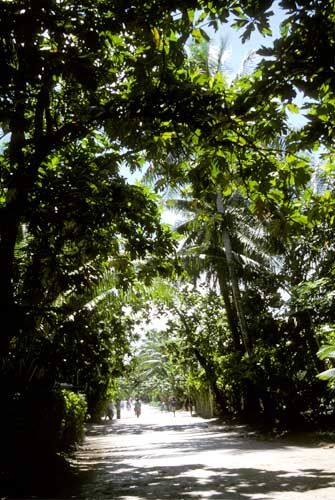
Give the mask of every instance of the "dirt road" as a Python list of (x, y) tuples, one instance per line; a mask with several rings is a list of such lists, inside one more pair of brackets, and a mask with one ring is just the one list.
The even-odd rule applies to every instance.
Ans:
[(191, 416), (185, 412), (177, 412), (176, 417), (171, 413), (163, 413), (144, 405), (141, 417), (137, 419), (132, 412), (123, 411), (121, 420), (103, 425), (90, 427), (85, 443), (77, 454), (75, 462), (80, 469), (81, 485), (80, 498), (100, 500), (115, 499), (121, 500), (230, 499), (335, 500), (335, 448), (327, 446), (319, 447), (294, 445), (275, 441), (268, 442), (244, 436), (242, 427), (232, 430), (211, 421)]

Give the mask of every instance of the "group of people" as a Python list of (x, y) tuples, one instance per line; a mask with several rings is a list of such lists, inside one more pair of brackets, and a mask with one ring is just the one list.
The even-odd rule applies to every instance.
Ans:
[[(108, 403), (106, 410), (105, 419), (113, 420), (115, 413), (115, 409), (117, 418), (121, 418), (121, 410), (124, 410), (126, 408), (127, 411), (131, 411), (132, 407), (137, 418), (141, 415), (142, 407), (142, 403), (140, 398), (136, 396), (135, 400), (130, 398), (126, 400), (117, 400), (115, 406), (113, 402)], [(176, 411), (177, 405), (177, 399), (173, 396), (165, 400), (162, 400), (160, 407), (161, 411), (169, 411), (173, 412), (174, 416)]]
[(130, 398), (126, 400), (121, 400), (120, 403), (120, 407), (122, 411), (126, 406), (126, 408), (129, 412), (130, 411), (132, 406), (132, 399)]
[(126, 408), (127, 412), (131, 410), (133, 405), (134, 411), (136, 416), (139, 417), (141, 413), (141, 401), (138, 396), (134, 401), (130, 398), (126, 400), (116, 400), (116, 403), (108, 402), (105, 414), (105, 419), (113, 420), (116, 411), (117, 418), (120, 418), (121, 414), (121, 410), (123, 410)]

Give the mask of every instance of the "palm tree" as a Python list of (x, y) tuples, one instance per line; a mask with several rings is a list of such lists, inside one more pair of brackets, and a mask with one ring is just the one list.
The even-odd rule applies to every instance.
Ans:
[(265, 229), (255, 217), (250, 213), (245, 199), (236, 193), (224, 199), (221, 194), (213, 195), (211, 200), (207, 201), (191, 200), (169, 200), (170, 205), (188, 214), (188, 219), (175, 228), (184, 238), (179, 250), (179, 254), (183, 259), (187, 268), (195, 280), (205, 276), (207, 280), (217, 284), (224, 301), (229, 325), (236, 350), (241, 351), (241, 339), (246, 353), (250, 356), (252, 348), (246, 320), (242, 304), (241, 287), (245, 289), (250, 281), (254, 279), (257, 272), (271, 269), (271, 258), (267, 250), (267, 242)]
[(179, 387), (183, 374), (177, 360), (178, 356), (176, 352), (176, 339), (169, 336), (166, 332), (153, 329), (147, 332), (139, 351), (135, 358), (136, 362), (134, 372), (137, 382), (142, 391), (158, 399), (165, 399), (170, 395), (176, 392)]
[[(202, 173), (202, 160), (197, 165), (197, 159), (193, 158), (194, 167), (191, 172), (193, 177), (192, 186), (184, 183), (184, 192), (188, 192), (189, 196), (168, 200), (167, 204), (190, 216), (176, 228), (184, 238), (179, 253), (195, 280), (204, 275), (217, 284), (224, 301), (230, 329), (236, 350), (250, 354), (252, 350), (251, 341), (243, 307), (242, 290), (254, 276), (256, 269), (269, 268), (270, 259), (265, 248), (265, 228), (250, 214), (246, 199), (236, 192), (227, 197), (223, 197), (221, 186), (209, 180), (203, 188), (198, 176)], [(222, 39), (217, 49), (211, 42), (194, 43), (189, 48), (189, 68), (210, 80), (228, 71), (225, 62), (226, 40)], [(254, 53), (250, 53), (243, 62), (240, 76), (253, 70), (257, 61)], [(211, 160), (206, 157), (204, 168), (210, 170)], [(147, 180), (153, 181), (150, 168), (147, 174)]]
[[(241, 304), (241, 297), (233, 255), (232, 240), (228, 228), (228, 224), (226, 212), (224, 208), (222, 195), (218, 192), (216, 199), (216, 204), (218, 212), (222, 215), (223, 220), (222, 229), (222, 233), (223, 245), (225, 254), (226, 264), (231, 285), (233, 300), (245, 349), (246, 352), (249, 356), (251, 353), (251, 345), (249, 337), (243, 308)], [(221, 283), (221, 288), (224, 286)]]

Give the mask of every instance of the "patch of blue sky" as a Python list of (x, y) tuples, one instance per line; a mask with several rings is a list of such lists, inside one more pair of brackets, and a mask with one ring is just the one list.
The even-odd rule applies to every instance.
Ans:
[(241, 38), (243, 31), (232, 28), (235, 18), (232, 14), (228, 19), (226, 23), (222, 24), (219, 30), (208, 34), (217, 44), (221, 38), (227, 40), (227, 50), (230, 57), (225, 61), (234, 76), (236, 76), (241, 73), (243, 63), (251, 52), (255, 52), (263, 46), (266, 47), (272, 47), (274, 40), (280, 37), (280, 26), (285, 18), (285, 14), (283, 10), (279, 8), (278, 4), (276, 1), (272, 8), (273, 14), (269, 19), (272, 35), (264, 37), (256, 28), (251, 34), (250, 38), (244, 43), (242, 43)]

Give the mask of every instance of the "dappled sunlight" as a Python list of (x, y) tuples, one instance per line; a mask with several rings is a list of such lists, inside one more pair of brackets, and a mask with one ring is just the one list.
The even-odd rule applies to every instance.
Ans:
[[(272, 498), (272, 496), (262, 496), (276, 492), (303, 492), (334, 486), (334, 477), (332, 473), (318, 469), (310, 470), (300, 470), (293, 474), (288, 474), (283, 470), (270, 471), (256, 468), (210, 468), (200, 464), (175, 465), (147, 467), (128, 467), (123, 464), (123, 466), (110, 466), (110, 478), (105, 475), (101, 476), (102, 470), (97, 471), (94, 492), (98, 494), (103, 494), (107, 499), (109, 494), (114, 498), (144, 499), (157, 498), (165, 498), (170, 499), (183, 497), (198, 498)], [(121, 491), (128, 492), (125, 497)]]
[(321, 452), (325, 450), (308, 447), (291, 446), (284, 442), (264, 441), (242, 433), (243, 428), (234, 431), (221, 425), (214, 419), (207, 421), (197, 417), (193, 418), (185, 412), (179, 412), (174, 418), (172, 414), (162, 414), (145, 406), (141, 421), (131, 417), (88, 428), (88, 436), (85, 443), (76, 456), (79, 477), (82, 484), (81, 494), (86, 498), (114, 498), (128, 500), (191, 498), (230, 499), (270, 499), (282, 494), (285, 500), (287, 494), (303, 492), (327, 491), (335, 487), (334, 475)]

